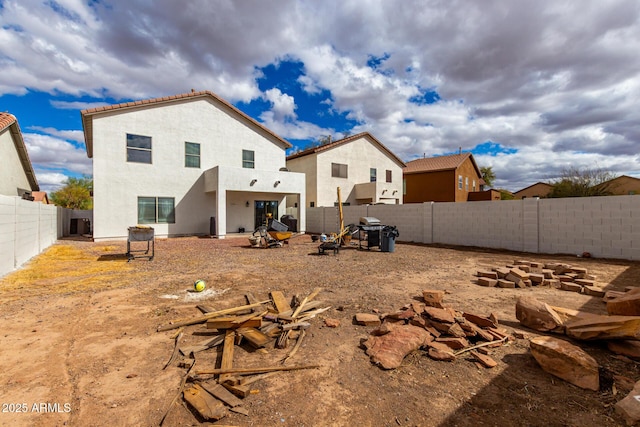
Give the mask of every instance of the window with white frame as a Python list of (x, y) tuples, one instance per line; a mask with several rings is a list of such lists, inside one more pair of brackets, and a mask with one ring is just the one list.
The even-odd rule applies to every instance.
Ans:
[(152, 163), (152, 141), (151, 137), (132, 134), (126, 134), (127, 162), (145, 163), (150, 164)]
[(467, 177), (465, 177), (465, 191), (469, 192), (469, 178)]
[(370, 168), (370, 182), (376, 182), (377, 180), (377, 169), (375, 168)]
[(175, 223), (175, 198), (171, 197), (138, 197), (138, 224), (161, 223)]
[(242, 150), (242, 167), (245, 168), (251, 168), (251, 169), (255, 168), (255, 152), (251, 150)]
[(476, 183), (475, 178), (472, 182), (472, 191), (475, 192), (476, 190)]
[(462, 190), (463, 186), (463, 179), (462, 175), (459, 175), (458, 180), (458, 189), (461, 190)]
[(200, 168), (200, 143), (185, 142), (185, 167), (196, 168)]

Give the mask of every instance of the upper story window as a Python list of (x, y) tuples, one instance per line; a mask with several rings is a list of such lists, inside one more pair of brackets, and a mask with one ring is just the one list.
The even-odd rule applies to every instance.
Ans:
[(390, 170), (386, 170), (386, 181), (387, 183), (391, 183), (392, 181), (392, 171)]
[(126, 134), (127, 144), (127, 161), (130, 162), (145, 163), (152, 164), (152, 141), (151, 137), (132, 134)]
[(348, 168), (346, 164), (331, 163), (331, 175), (332, 177), (347, 178), (348, 176)]
[(375, 168), (370, 168), (370, 182), (376, 182), (377, 180), (377, 169)]
[(467, 177), (465, 177), (465, 191), (469, 192), (469, 178)]
[(255, 168), (255, 155), (254, 151), (248, 150), (242, 150), (242, 167), (245, 168)]
[(476, 183), (475, 178), (472, 182), (472, 191), (475, 192), (476, 190)]
[(463, 179), (462, 175), (459, 175), (458, 180), (458, 189), (461, 190), (462, 190), (463, 186)]
[(185, 167), (200, 168), (200, 143), (185, 142)]

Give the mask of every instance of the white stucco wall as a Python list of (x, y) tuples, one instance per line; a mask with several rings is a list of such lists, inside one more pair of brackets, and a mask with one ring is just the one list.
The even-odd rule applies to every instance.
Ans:
[[(317, 153), (305, 156), (287, 161), (287, 166), (290, 170), (309, 174), (312, 178), (307, 178), (307, 207), (312, 200), (316, 207), (323, 206), (333, 206), (337, 199), (337, 187), (341, 188), (342, 202), (354, 205), (358, 204), (354, 187), (358, 184), (365, 184), (370, 183), (370, 168), (377, 168), (377, 180), (371, 193), (372, 203), (382, 202), (392, 204), (402, 204), (402, 167), (375, 143), (364, 136), (351, 142)], [(332, 163), (348, 164), (347, 178), (337, 178), (331, 176)], [(386, 183), (386, 170), (392, 170), (392, 183)]]
[[(216, 207), (219, 193), (205, 190), (204, 171), (219, 165), (241, 172), (252, 170), (242, 168), (242, 149), (255, 151), (255, 171), (276, 171), (285, 166), (285, 147), (271, 135), (238, 119), (239, 115), (210, 98), (197, 98), (160, 105), (100, 113), (93, 116), (94, 239), (127, 238), (127, 227), (137, 224), (137, 197), (175, 197), (176, 224), (153, 224), (156, 236), (209, 234), (209, 218), (215, 216), (220, 220)], [(152, 164), (126, 162), (126, 133), (152, 137)], [(201, 168), (185, 168), (185, 142), (200, 143)], [(236, 221), (233, 205), (229, 205), (231, 210), (225, 216), (234, 218), (234, 223), (220, 227), (220, 234), (224, 235), (227, 229), (236, 229), (241, 217)], [(247, 185), (232, 190), (253, 190)], [(304, 193), (304, 183), (295, 191)]]
[(10, 196), (18, 196), (18, 188), (29, 190), (31, 189), (27, 176), (21, 163), (12, 137), (8, 126), (4, 131), (0, 132), (0, 157), (2, 164), (0, 168), (0, 194)]

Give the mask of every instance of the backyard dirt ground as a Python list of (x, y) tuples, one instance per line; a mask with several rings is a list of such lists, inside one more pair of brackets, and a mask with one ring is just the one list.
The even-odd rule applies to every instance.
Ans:
[[(178, 319), (187, 319), (201, 315), (195, 306), (202, 303), (220, 310), (245, 304), (246, 292), (267, 300), (271, 291), (281, 291), (289, 298), (297, 294), (301, 299), (319, 286), (324, 290), (315, 298), (332, 308), (313, 320), (304, 342), (288, 365), (317, 364), (317, 369), (283, 372), (250, 385), (256, 391), (242, 401), (249, 416), (233, 413), (213, 425), (261, 426), (623, 426), (613, 407), (640, 377), (640, 364), (611, 354), (602, 343), (578, 344), (601, 364), (602, 386), (599, 392), (580, 389), (542, 371), (529, 352), (529, 340), (539, 334), (519, 325), (515, 317), (516, 298), (529, 295), (553, 305), (606, 314), (602, 299), (545, 287), (521, 289), (482, 288), (473, 282), (476, 270), (509, 264), (516, 258), (539, 262), (560, 261), (587, 268), (608, 289), (619, 290), (639, 284), (640, 263), (618, 261), (396, 243), (395, 252), (385, 253), (347, 248), (337, 254), (318, 255), (317, 244), (303, 234), (281, 248), (261, 249), (251, 248), (246, 237), (225, 239), (183, 238), (156, 241), (155, 259), (126, 261), (126, 242), (60, 241), (21, 269), (0, 279), (0, 426), (157, 426), (176, 394), (186, 370), (175, 363), (163, 370), (174, 348), (173, 331), (157, 332), (157, 327)], [(446, 290), (445, 303), (455, 309), (483, 315), (495, 312), (505, 330), (524, 332), (525, 336), (489, 352), (499, 365), (492, 369), (480, 368), (463, 355), (453, 362), (434, 362), (421, 349), (407, 356), (400, 368), (386, 371), (372, 365), (359, 343), (374, 328), (354, 325), (353, 316), (359, 312), (390, 312), (416, 300), (426, 288)], [(288, 351), (269, 346), (260, 352), (243, 345), (236, 347), (233, 363), (236, 367), (277, 366)], [(171, 407), (164, 426), (200, 425), (198, 418), (180, 402)], [(196, 354), (197, 369), (217, 368), (219, 353), (214, 349)], [(182, 344), (201, 342), (209, 333), (202, 324), (186, 328)], [(189, 292), (195, 279), (205, 279), (208, 290), (201, 294)], [(324, 325), (327, 318), (341, 321), (336, 329)]]

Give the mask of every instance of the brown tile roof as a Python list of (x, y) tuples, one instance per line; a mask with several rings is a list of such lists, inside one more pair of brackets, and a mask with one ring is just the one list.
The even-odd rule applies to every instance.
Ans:
[(458, 154), (417, 159), (412, 161), (407, 162), (407, 167), (403, 170), (403, 174), (407, 174), (438, 171), (451, 170), (457, 169), (462, 163), (468, 159), (470, 159), (479, 176), (482, 177), (482, 174), (479, 169), (472, 154), (467, 152)]
[(88, 157), (92, 157), (93, 140), (92, 127), (92, 116), (105, 112), (116, 110), (123, 110), (156, 104), (158, 105), (175, 102), (186, 99), (205, 98), (209, 97), (222, 104), (237, 114), (243, 119), (252, 125), (257, 127), (275, 138), (286, 148), (293, 147), (290, 143), (279, 136), (225, 100), (210, 91), (191, 91), (193, 92), (169, 96), (123, 103), (87, 109), (80, 111), (84, 130), (85, 141)]
[(385, 146), (372, 135), (368, 132), (363, 132), (358, 134), (354, 135), (322, 145), (314, 147), (292, 154), (287, 157), (287, 160), (291, 160), (313, 154), (319, 153), (354, 141), (363, 137), (368, 137), (402, 167), (407, 165)]
[(20, 160), (32, 191), (36, 191), (39, 190), (39, 185), (28, 154), (22, 135), (17, 119), (12, 114), (0, 112), (0, 132), (2, 132), (8, 128), (13, 140)]
[(32, 191), (32, 196), (34, 197), (34, 201), (37, 202), (42, 202), (49, 205), (49, 201), (47, 193), (43, 191)]

